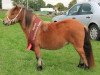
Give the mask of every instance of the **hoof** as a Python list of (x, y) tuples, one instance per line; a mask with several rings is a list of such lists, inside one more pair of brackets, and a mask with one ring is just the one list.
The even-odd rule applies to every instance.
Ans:
[(37, 66), (37, 70), (40, 71), (43, 69), (43, 63), (41, 58), (39, 58), (38, 61)]
[(37, 66), (37, 70), (39, 71), (43, 70), (43, 66), (41, 65), (39, 66)]
[(80, 63), (77, 67), (82, 68), (84, 68), (85, 64), (84, 63)]
[(76, 67), (83, 68), (84, 70), (88, 70), (89, 68), (89, 66), (88, 66), (83, 63), (80, 64)]
[(88, 70), (89, 68), (89, 66), (85, 65), (84, 68), (84, 70)]

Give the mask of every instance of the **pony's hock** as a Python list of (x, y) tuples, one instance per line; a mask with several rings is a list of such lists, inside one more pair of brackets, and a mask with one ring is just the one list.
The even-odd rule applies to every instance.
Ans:
[(36, 54), (37, 62), (37, 69), (43, 70), (42, 69), (43, 67), (42, 62), (40, 50), (42, 48), (50, 50), (54, 50), (58, 49), (62, 47), (66, 44), (66, 46), (68, 42), (69, 43), (73, 44), (74, 47), (78, 53), (80, 57), (80, 61), (79, 64), (84, 64), (84, 65), (80, 65), (78, 66), (83, 67), (85, 65), (85, 66), (90, 68), (94, 66), (94, 59), (92, 50), (90, 40), (89, 41), (88, 29), (87, 31), (83, 24), (82, 25), (79, 21), (71, 19), (67, 19), (62, 21), (49, 23), (45, 23), (34, 14), (25, 8), (24, 7), (17, 6), (13, 7), (10, 11), (9, 9), (9, 12), (7, 16), (4, 20), (4, 23), (9, 25), (13, 24), (17, 22), (20, 23), (21, 26), (23, 31), (24, 31), (28, 44), (27, 48), (30, 50), (34, 50), (35, 56)]

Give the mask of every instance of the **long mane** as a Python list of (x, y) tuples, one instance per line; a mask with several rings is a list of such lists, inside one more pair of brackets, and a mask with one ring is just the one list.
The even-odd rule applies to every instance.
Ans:
[(32, 10), (29, 10), (25, 8), (26, 13), (25, 14), (25, 24), (27, 27), (30, 26), (30, 25), (32, 21), (32, 14), (33, 16)]

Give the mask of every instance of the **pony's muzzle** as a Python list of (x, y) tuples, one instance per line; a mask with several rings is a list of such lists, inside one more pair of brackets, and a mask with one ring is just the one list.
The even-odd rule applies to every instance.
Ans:
[(10, 25), (12, 23), (10, 21), (4, 20), (3, 19), (3, 24), (6, 25)]

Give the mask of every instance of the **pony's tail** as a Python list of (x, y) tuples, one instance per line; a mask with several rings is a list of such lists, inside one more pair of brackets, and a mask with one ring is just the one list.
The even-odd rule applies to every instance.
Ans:
[(95, 65), (94, 60), (92, 49), (90, 39), (89, 33), (87, 29), (85, 27), (84, 29), (85, 33), (84, 44), (84, 50), (88, 64), (89, 69), (90, 68), (94, 66)]

